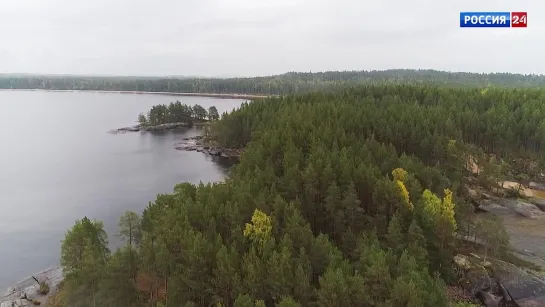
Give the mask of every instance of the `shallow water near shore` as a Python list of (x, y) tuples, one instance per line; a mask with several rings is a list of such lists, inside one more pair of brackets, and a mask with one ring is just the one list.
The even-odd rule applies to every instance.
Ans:
[(153, 105), (177, 100), (190, 105), (199, 104), (206, 108), (215, 105), (220, 113), (231, 110), (239, 106), (244, 100), (159, 95), (76, 92), (0, 91), (0, 182), (0, 293), (17, 282), (33, 274), (58, 264), (60, 247), (65, 232), (76, 220), (86, 216), (104, 221), (112, 247), (120, 243), (116, 236), (118, 217), (126, 210), (141, 211), (157, 194), (170, 192), (176, 183), (187, 181), (197, 183), (224, 180), (229, 164), (216, 157), (212, 157), (199, 153), (174, 150), (174, 144), (183, 138), (200, 134), (196, 128), (160, 133), (137, 132), (114, 135), (106, 133), (111, 129), (132, 125), (140, 112), (145, 112)]

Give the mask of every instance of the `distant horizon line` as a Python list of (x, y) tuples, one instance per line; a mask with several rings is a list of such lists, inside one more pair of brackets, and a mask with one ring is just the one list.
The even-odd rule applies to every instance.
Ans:
[(480, 72), (458, 71), (440, 70), (436, 69), (422, 68), (417, 69), (411, 68), (393, 68), (379, 70), (375, 69), (371, 70), (356, 70), (340, 70), (298, 71), (289, 71), (282, 73), (263, 75), (219, 75), (214, 76), (196, 75), (171, 74), (159, 75), (147, 75), (101, 74), (74, 74), (52, 73), (0, 73), (0, 77), (32, 76), (43, 77), (84, 77), (107, 78), (172, 78), (195, 79), (224, 79), (247, 78), (272, 77), (288, 74), (313, 74), (337, 72), (380, 72), (403, 71), (420, 71), (437, 72), (455, 74), (466, 74), (489, 75), (505, 74), (514, 75), (544, 77), (545, 74), (527, 73), (498, 71), (496, 72)]

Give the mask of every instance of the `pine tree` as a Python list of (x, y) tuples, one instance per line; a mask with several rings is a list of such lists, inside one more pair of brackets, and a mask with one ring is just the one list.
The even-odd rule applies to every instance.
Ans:
[(224, 306), (229, 306), (232, 301), (237, 297), (237, 294), (241, 286), (241, 281), (239, 276), (237, 259), (238, 255), (234, 247), (228, 250), (226, 246), (222, 245), (216, 256), (217, 267), (213, 271), (214, 278), (213, 283), (217, 292), (216, 293), (221, 299)]
[(211, 121), (215, 121), (219, 120), (220, 117), (217, 108), (214, 106), (210, 106), (208, 110), (208, 119)]
[(413, 257), (418, 265), (422, 268), (428, 268), (428, 253), (426, 247), (427, 246), (425, 237), (422, 230), (415, 219), (413, 219), (407, 233), (407, 243), (408, 241), (407, 249), (408, 253)]
[(388, 245), (397, 255), (401, 255), (401, 253), (405, 248), (408, 241), (406, 239), (404, 235), (404, 231), (401, 226), (397, 215), (394, 215), (389, 223), (388, 230), (386, 238)]
[(326, 195), (324, 206), (329, 218), (332, 227), (331, 232), (336, 241), (339, 242), (341, 234), (345, 231), (344, 226), (346, 220), (345, 213), (341, 204), (341, 194), (339, 189), (335, 183), (332, 183), (327, 190)]
[(318, 299), (318, 305), (323, 307), (336, 306), (350, 306), (350, 290), (349, 285), (344, 272), (340, 269), (328, 269), (322, 277), (320, 277), (320, 288), (317, 293)]
[(267, 288), (272, 299), (276, 301), (282, 300), (281, 298), (292, 294), (293, 282), (294, 278), (292, 265), (291, 254), (287, 247), (283, 247), (280, 252), (274, 251), (268, 260), (267, 267)]

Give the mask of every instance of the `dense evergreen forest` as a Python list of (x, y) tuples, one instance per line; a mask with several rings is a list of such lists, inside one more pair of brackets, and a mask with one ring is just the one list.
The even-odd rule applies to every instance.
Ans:
[(138, 116), (138, 122), (142, 125), (149, 125), (153, 126), (171, 123), (181, 123), (179, 122), (187, 123), (189, 127), (193, 126), (194, 121), (213, 121), (218, 120), (220, 116), (216, 107), (212, 106), (207, 110), (200, 105), (196, 104), (193, 107), (186, 104), (182, 104), (179, 100), (166, 105), (166, 104), (155, 105), (148, 111), (147, 116), (142, 113)]
[(280, 95), (294, 93), (301, 93), (319, 90), (332, 90), (340, 86), (375, 83), (406, 84), (419, 84), (423, 83), (447, 86), (478, 87), (543, 87), (545, 83), (545, 76), (537, 75), (526, 75), (502, 73), (486, 74), (434, 71), (436, 70), (388, 70), (384, 71), (355, 71), (307, 73), (300, 73), (292, 72), (274, 76), (243, 78), (182, 78), (172, 77), (168, 78), (148, 77), (95, 77), (73, 76), (0, 75), (0, 89), (38, 89), (61, 90), (96, 90), (170, 92), (233, 94), (257, 94)]
[[(543, 159), (538, 154), (545, 147), (545, 91), (537, 89), (468, 89), (437, 87), (430, 85), (367, 85), (324, 93), (295, 94), (282, 97), (259, 99), (225, 115), (210, 127), (209, 135), (224, 146), (247, 149), (225, 183), (201, 184), (180, 183), (171, 194), (160, 195), (140, 214), (128, 212), (120, 220), (120, 232), (128, 244), (115, 252), (108, 251), (102, 223), (83, 218), (68, 231), (62, 245), (61, 260), (66, 276), (62, 296), (65, 306), (331, 306), (431, 307), (456, 306), (446, 295), (446, 284), (457, 282), (451, 261), (457, 247), (456, 234), (471, 226), (473, 210), (467, 199), (466, 187), (470, 177), (494, 186), (501, 176), (542, 177)], [(482, 171), (476, 176), (467, 166), (478, 161)]]

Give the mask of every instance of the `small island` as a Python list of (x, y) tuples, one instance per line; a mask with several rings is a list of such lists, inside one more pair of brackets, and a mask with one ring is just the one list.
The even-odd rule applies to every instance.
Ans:
[(115, 134), (119, 133), (145, 131), (163, 131), (185, 127), (190, 128), (194, 126), (200, 126), (205, 125), (212, 121), (217, 121), (220, 117), (217, 109), (215, 106), (211, 106), (208, 110), (200, 105), (196, 104), (192, 106), (176, 101), (167, 105), (165, 104), (154, 105), (148, 112), (146, 116), (144, 113), (139, 114), (138, 119), (138, 124), (133, 126), (120, 128), (109, 131), (109, 133)]
[(200, 105), (196, 104), (192, 106), (176, 101), (169, 104), (154, 105), (146, 114), (140, 113), (138, 117), (139, 124), (134, 126), (119, 128), (108, 132), (113, 134), (129, 132), (148, 131), (161, 131), (172, 130), (180, 128), (191, 128), (195, 126), (206, 127), (201, 135), (190, 137), (185, 137), (179, 142), (175, 144), (175, 149), (183, 151), (194, 151), (203, 153), (214, 156), (220, 156), (224, 158), (239, 158), (242, 153), (242, 149), (238, 148), (227, 148), (216, 143), (211, 136), (213, 134), (209, 128), (211, 123), (219, 120), (220, 116), (216, 107), (211, 105), (207, 110)]

